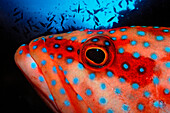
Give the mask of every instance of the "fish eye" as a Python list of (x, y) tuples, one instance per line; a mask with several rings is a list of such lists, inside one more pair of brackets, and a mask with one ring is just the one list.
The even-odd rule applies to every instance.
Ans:
[(86, 57), (88, 61), (95, 64), (96, 65), (104, 64), (106, 60), (108, 55), (107, 56), (107, 52), (103, 49), (98, 47), (91, 47), (87, 49), (85, 53)]
[(85, 42), (84, 43), (80, 52), (81, 61), (82, 61), (85, 66), (93, 70), (98, 71), (102, 69), (104, 69), (108, 67), (110, 65), (111, 65), (114, 60), (115, 54), (115, 49), (114, 44), (113, 44), (111, 39), (109, 38), (111, 37), (103, 36), (97, 36), (90, 38)]

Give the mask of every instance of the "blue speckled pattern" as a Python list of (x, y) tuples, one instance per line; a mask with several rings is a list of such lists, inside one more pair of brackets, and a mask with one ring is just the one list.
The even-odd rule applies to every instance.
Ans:
[[(16, 63), (25, 74), (26, 78), (30, 77), (30, 81), (40, 90), (45, 90), (44, 93), (49, 101), (48, 103), (54, 103), (54, 107), (63, 113), (78, 112), (95, 113), (118, 112), (132, 112), (136, 113), (141, 112), (155, 113), (167, 111), (170, 111), (170, 98), (169, 75), (170, 71), (169, 42), (170, 32), (167, 32), (170, 28), (166, 27), (155, 27), (132, 26), (128, 27), (123, 27), (111, 29), (95, 30), (78, 30), (66, 33), (43, 36), (33, 40), (29, 45), (23, 45), (16, 51), (15, 58)], [(43, 85), (47, 87), (46, 89), (38, 87), (43, 86)], [(35, 82), (33, 78), (39, 78)], [(27, 57), (27, 53), (32, 56)], [(87, 39), (85, 43), (83, 39)], [(43, 76), (44, 80), (40, 77)]]

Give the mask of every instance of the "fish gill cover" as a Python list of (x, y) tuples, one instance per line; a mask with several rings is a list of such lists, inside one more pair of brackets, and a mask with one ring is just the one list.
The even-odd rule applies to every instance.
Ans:
[(5, 4), (0, 7), (2, 12), (0, 16), (4, 16), (3, 25), (4, 26), (12, 32), (13, 31), (21, 35), (22, 34), (25, 38), (39, 36), (43, 34), (48, 35), (46, 34), (59, 33), (66, 31), (71, 31), (77, 29), (95, 29), (108, 28), (106, 29), (112, 28), (116, 25), (115, 24), (119, 23), (120, 18), (124, 17), (125, 12), (126, 13), (130, 13), (131, 10), (138, 9), (137, 3), (141, 3), (142, 0), (23, 0), (11, 0), (5, 1), (7, 0), (2, 0), (1, 4)]

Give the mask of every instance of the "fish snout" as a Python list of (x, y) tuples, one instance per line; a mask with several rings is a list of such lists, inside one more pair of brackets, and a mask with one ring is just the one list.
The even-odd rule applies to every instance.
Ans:
[(53, 98), (50, 91), (46, 81), (43, 74), (40, 69), (38, 65), (34, 59), (32, 57), (30, 53), (29, 46), (30, 45), (26, 45), (25, 44), (21, 45), (18, 49), (15, 54), (14, 59), (16, 63), (16, 64), (19, 68), (24, 74), (28, 81), (30, 82), (33, 87), (41, 97), (51, 109), (55, 112), (59, 111), (56, 105), (52, 99)]

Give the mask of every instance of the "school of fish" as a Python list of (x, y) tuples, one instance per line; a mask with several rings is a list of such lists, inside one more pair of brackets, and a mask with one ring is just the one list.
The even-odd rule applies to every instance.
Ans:
[(29, 45), (24, 44), (19, 47), (15, 54), (15, 62), (25, 75), (28, 80), (47, 104), (54, 112), (71, 113), (127, 113), (170, 113), (170, 28), (166, 27), (136, 26), (131, 26), (129, 27), (122, 27), (110, 29), (96, 30), (78, 30), (65, 33), (39, 37), (31, 41)]

